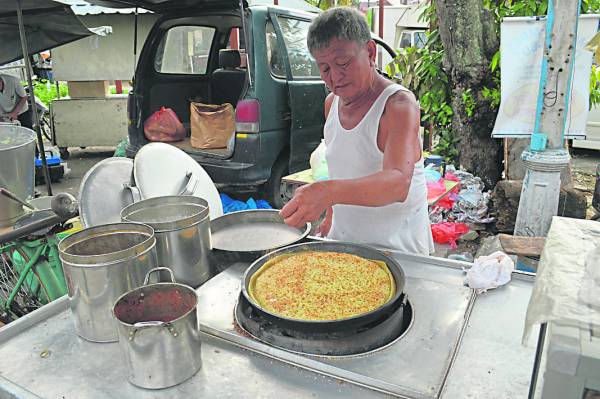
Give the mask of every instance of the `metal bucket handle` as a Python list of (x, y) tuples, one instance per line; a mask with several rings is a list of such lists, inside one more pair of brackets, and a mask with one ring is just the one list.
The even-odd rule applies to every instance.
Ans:
[[(156, 327), (165, 327), (174, 338), (178, 337), (179, 333), (172, 324), (168, 322), (156, 321), (145, 321), (141, 322), (137, 322), (133, 324), (133, 328), (129, 331), (128, 340), (133, 341), (138, 330)], [(175, 282), (172, 270), (166, 267), (157, 267), (148, 271), (145, 277), (143, 285), (144, 286), (148, 285), (151, 274), (155, 272), (166, 271), (169, 273), (171, 282), (175, 284)]]
[(134, 324), (132, 329), (129, 331), (128, 340), (130, 341), (134, 341), (135, 336), (138, 331), (144, 329), (156, 327), (165, 327), (168, 331), (174, 338), (178, 337), (179, 333), (171, 323), (167, 323), (160, 321), (148, 321), (144, 322), (138, 322)]
[(124, 189), (129, 191), (130, 195), (132, 199), (133, 203), (141, 201), (141, 194), (139, 188), (128, 183), (122, 184)]
[(152, 273), (162, 271), (166, 271), (169, 273), (170, 277), (170, 281), (171, 283), (175, 283), (175, 281), (173, 273), (171, 269), (166, 267), (157, 267), (148, 271), (145, 277), (144, 281), (143, 286), (148, 285), (149, 281), (149, 279)]

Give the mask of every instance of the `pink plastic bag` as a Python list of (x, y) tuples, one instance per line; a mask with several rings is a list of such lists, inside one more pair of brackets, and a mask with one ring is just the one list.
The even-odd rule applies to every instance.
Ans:
[(436, 243), (449, 243), (453, 249), (457, 247), (456, 240), (464, 234), (469, 231), (469, 227), (465, 223), (453, 222), (441, 222), (443, 223), (432, 224), (431, 227), (433, 238)]
[(171, 142), (183, 140), (186, 136), (186, 132), (184, 127), (173, 110), (169, 108), (161, 107), (161, 109), (152, 114), (144, 123), (144, 134), (147, 139), (151, 141), (167, 142)]

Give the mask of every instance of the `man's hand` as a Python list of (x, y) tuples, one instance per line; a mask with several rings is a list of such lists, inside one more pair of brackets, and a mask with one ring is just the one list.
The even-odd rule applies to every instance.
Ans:
[(300, 187), (296, 190), (293, 198), (281, 209), (280, 214), (284, 219), (285, 223), (291, 226), (300, 228), (308, 222), (316, 221), (324, 211), (332, 206), (331, 195), (330, 188), (328, 182), (317, 182), (315, 183)]
[(18, 118), (18, 114), (14, 112), (12, 112), (7, 114), (7, 118), (11, 121), (17, 120)]

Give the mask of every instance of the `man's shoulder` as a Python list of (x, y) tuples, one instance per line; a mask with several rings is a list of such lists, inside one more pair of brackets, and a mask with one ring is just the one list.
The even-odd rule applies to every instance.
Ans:
[(5, 85), (8, 87), (15, 87), (20, 84), (20, 79), (12, 75), (4, 74), (0, 74), (0, 77)]
[(410, 90), (398, 84), (394, 84), (398, 89), (389, 97), (386, 105), (418, 105), (416, 97)]

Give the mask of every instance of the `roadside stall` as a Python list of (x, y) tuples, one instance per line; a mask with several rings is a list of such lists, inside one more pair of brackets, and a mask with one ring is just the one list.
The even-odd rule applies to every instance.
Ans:
[[(464, 285), (464, 270), (473, 266), (469, 263), (381, 250), (367, 246), (323, 240), (308, 236), (310, 224), (298, 230), (285, 225), (276, 210), (239, 211), (222, 215), (210, 197), (212, 182), (198, 169), (189, 174), (184, 161), (165, 164), (161, 172), (170, 184), (156, 185), (143, 165), (144, 150), (129, 165), (107, 160), (102, 170), (91, 171), (82, 183), (80, 209), (88, 227), (58, 244), (69, 294), (0, 329), (0, 358), (12, 360), (1, 364), (0, 392), (16, 398), (61, 397), (95, 398), (246, 397), (341, 397), (460, 398), (464, 397), (519, 398), (527, 395), (535, 352), (534, 345), (520, 346), (527, 304), (533, 287), (533, 275), (514, 271), (510, 283), (482, 294)], [(368, 260), (387, 270), (393, 287), (387, 300), (371, 311), (340, 319), (319, 321), (276, 315), (258, 300), (257, 281), (273, 260), (304, 256), (308, 262), (331, 253)], [(180, 151), (166, 143), (151, 143), (147, 152)], [(92, 207), (82, 198), (94, 198), (101, 191), (104, 207)], [(103, 179), (122, 169), (121, 179)], [(154, 229), (130, 221), (150, 223)], [(202, 188), (205, 194), (189, 196)], [(176, 284), (185, 280), (190, 286)]]

